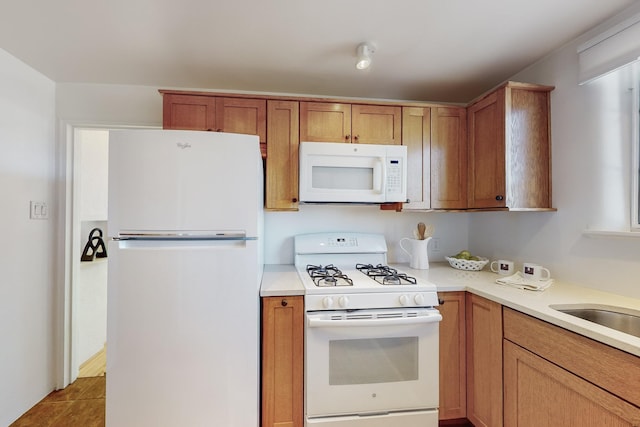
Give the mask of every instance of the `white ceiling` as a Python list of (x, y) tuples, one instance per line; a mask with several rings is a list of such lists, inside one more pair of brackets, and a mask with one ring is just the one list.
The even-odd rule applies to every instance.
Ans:
[[(196, 88), (411, 100), (465, 102), (500, 83), (530, 64), (632, 4), (634, 0), (228, 0), (3, 0), (0, 4), (0, 47), (57, 82), (105, 83), (156, 86), (160, 88)], [(354, 67), (356, 46), (365, 40), (377, 44), (372, 69), (358, 72)]]

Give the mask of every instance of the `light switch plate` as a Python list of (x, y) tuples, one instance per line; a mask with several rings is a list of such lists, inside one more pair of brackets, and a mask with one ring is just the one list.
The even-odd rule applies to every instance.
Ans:
[(30, 219), (49, 219), (48, 211), (48, 207), (46, 202), (42, 202), (30, 201)]

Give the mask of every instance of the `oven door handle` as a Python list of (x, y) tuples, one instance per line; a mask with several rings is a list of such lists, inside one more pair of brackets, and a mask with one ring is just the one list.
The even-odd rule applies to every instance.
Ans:
[(310, 317), (308, 319), (308, 326), (317, 328), (336, 327), (347, 327), (362, 326), (366, 327), (391, 326), (409, 325), (433, 323), (441, 321), (442, 317), (438, 312), (427, 316), (411, 317), (363, 319), (356, 319), (334, 320), (322, 319)]

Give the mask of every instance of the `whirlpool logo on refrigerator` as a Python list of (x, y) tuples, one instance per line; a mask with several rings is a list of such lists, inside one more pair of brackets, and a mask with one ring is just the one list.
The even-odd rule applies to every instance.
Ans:
[(183, 149), (191, 148), (191, 144), (187, 143), (180, 142), (176, 143), (176, 144), (178, 148)]

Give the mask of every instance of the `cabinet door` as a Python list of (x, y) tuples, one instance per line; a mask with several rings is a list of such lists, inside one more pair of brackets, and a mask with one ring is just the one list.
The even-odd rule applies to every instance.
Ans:
[(403, 209), (430, 209), (430, 160), (431, 120), (430, 109), (418, 107), (402, 107), (402, 139), (403, 145), (407, 146), (407, 198), (410, 202), (403, 204)]
[(568, 427), (633, 426), (640, 426), (640, 409), (546, 360), (506, 340), (504, 344), (504, 425), (523, 427), (549, 427), (564, 426)]
[(500, 304), (472, 294), (468, 293), (466, 301), (466, 333), (467, 369), (467, 418), (477, 427), (499, 427), (503, 426), (502, 401), (502, 310)]
[(466, 334), (465, 321), (465, 292), (446, 292), (438, 295), (443, 303), (438, 308), (443, 318), (440, 324), (440, 337), (439, 341), (440, 349), (439, 359), (440, 367), (439, 373), (440, 395), (439, 420), (460, 419), (466, 417), (466, 365), (465, 338)]
[(300, 102), (300, 140), (304, 142), (351, 142), (351, 104), (312, 102)]
[(505, 165), (505, 89), (502, 88), (479, 101), (468, 108), (469, 126), (469, 193), (468, 204), (469, 208), (498, 208), (506, 206)]
[(216, 99), (216, 122), (218, 131), (254, 135), (259, 135), (263, 157), (266, 155), (266, 143), (267, 139), (266, 128), (266, 100), (262, 99), (228, 98), (222, 97)]
[(463, 209), (467, 207), (467, 158), (466, 109), (457, 107), (439, 107), (431, 109), (431, 207), (435, 209)]
[(402, 119), (402, 108), (395, 106), (361, 105), (352, 105), (352, 143), (375, 144), (400, 145), (402, 141), (402, 131), (401, 127)]
[(170, 129), (214, 131), (216, 130), (215, 98), (208, 96), (171, 94), (166, 93), (163, 96), (163, 129)]
[(299, 178), (298, 171), (299, 157), (298, 153), (299, 143), (299, 107), (297, 101), (283, 101), (269, 100), (267, 104), (268, 132), (268, 141), (266, 163), (266, 181), (265, 208), (276, 210), (298, 210), (298, 205)]
[(262, 299), (262, 427), (303, 427), (303, 328), (304, 316), (303, 297), (299, 296), (289, 297), (270, 297)]
[(266, 130), (266, 100), (262, 99), (228, 98), (216, 98), (216, 120), (219, 130), (225, 132), (258, 135), (261, 143), (265, 143), (267, 139)]

